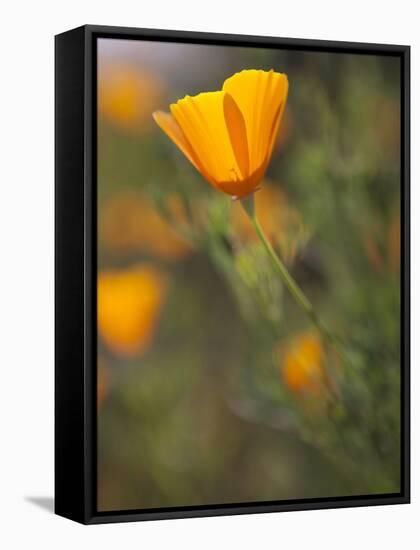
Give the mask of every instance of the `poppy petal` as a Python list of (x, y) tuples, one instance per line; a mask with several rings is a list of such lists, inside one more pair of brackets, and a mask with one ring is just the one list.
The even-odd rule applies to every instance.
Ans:
[[(193, 97), (187, 96), (171, 106), (171, 111), (176, 121), (179, 125), (206, 173), (211, 175), (211, 179), (216, 182), (223, 181), (237, 181), (243, 177), (243, 153), (234, 137), (239, 133), (240, 122), (238, 122), (240, 113), (232, 114), (236, 110), (230, 97), (226, 102), (226, 95), (223, 91), (203, 93)], [(225, 116), (225, 107), (233, 121), (232, 128), (229, 132)], [(232, 144), (231, 135), (233, 135), (234, 147)]]
[(223, 90), (233, 97), (244, 118), (246, 126), (249, 152), (249, 168), (251, 174), (269, 161), (287, 98), (288, 88), (288, 80), (285, 74), (277, 73), (273, 71), (251, 70), (243, 70), (224, 81)]
[(202, 171), (199, 162), (196, 158), (190, 145), (184, 135), (180, 127), (171, 114), (163, 111), (157, 111), (152, 114), (154, 119), (158, 125), (177, 146), (198, 171)]

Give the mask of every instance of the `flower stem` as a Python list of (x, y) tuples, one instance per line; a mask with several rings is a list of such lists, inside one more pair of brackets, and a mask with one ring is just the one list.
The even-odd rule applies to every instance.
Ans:
[(260, 224), (255, 211), (254, 200), (253, 195), (242, 200), (242, 205), (250, 220), (259, 238), (268, 254), (272, 260), (284, 284), (297, 303), (302, 309), (316, 328), (327, 342), (336, 352), (345, 364), (349, 365), (350, 361), (341, 346), (336, 336), (332, 334), (328, 328), (318, 316), (312, 304), (295, 281), (284, 264), (275, 251), (265, 234), (263, 229)]

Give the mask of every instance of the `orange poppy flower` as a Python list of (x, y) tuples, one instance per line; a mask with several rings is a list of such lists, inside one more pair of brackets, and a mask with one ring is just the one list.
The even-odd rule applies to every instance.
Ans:
[(149, 128), (150, 113), (162, 99), (163, 87), (159, 79), (153, 74), (129, 65), (109, 64), (99, 70), (98, 95), (98, 109), (101, 117), (124, 131), (130, 131), (141, 132)]
[(166, 293), (166, 278), (158, 269), (149, 265), (139, 265), (130, 269), (118, 271), (102, 271), (98, 277), (98, 305), (97, 309), (98, 321), (98, 330), (103, 340), (112, 351), (118, 354), (129, 357), (146, 352), (152, 343), (156, 326)]
[(235, 198), (243, 198), (258, 189), (270, 160), (287, 99), (288, 87), (288, 76), (273, 71), (251, 70), (244, 70), (225, 80), (221, 91), (201, 93), (194, 97), (188, 96), (170, 105), (170, 113), (158, 111), (153, 114), (155, 121), (194, 166), (213, 187)]
[(321, 390), (325, 380), (325, 375), (323, 366), (324, 354), (323, 346), (318, 335), (313, 332), (305, 332), (298, 335), (283, 354), (282, 369), (282, 376), (285, 383), (292, 391), (298, 393), (306, 391), (317, 393)]
[[(123, 191), (109, 198), (101, 208), (99, 221), (100, 227), (99, 234), (102, 242), (108, 249), (121, 253), (135, 252), (139, 250), (169, 261), (181, 260), (191, 253), (191, 247), (172, 227), (168, 221), (162, 217), (154, 205), (148, 198), (136, 193), (128, 191)], [(171, 194), (166, 197), (165, 206), (174, 220), (181, 224), (186, 222), (186, 216), (181, 200), (175, 194)]]

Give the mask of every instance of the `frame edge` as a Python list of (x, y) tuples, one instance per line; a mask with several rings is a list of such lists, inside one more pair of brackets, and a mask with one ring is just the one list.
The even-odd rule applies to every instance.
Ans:
[(84, 313), (84, 218), (84, 184), (85, 166), (84, 119), (85, 96), (84, 87), (85, 78), (84, 71), (85, 61), (84, 26), (55, 36), (55, 510), (56, 514), (82, 523), (86, 522), (85, 486), (86, 482), (85, 457), (85, 366), (84, 354), (85, 338)]

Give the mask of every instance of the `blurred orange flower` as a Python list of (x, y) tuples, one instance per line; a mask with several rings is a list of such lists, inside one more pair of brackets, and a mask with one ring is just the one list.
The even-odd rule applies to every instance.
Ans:
[[(255, 195), (255, 206), (257, 216), (268, 239), (274, 247), (278, 247), (282, 254), (284, 260), (289, 263), (294, 260), (300, 247), (306, 243), (308, 236), (308, 231), (299, 212), (290, 205), (286, 194), (277, 186), (269, 182), (265, 182), (262, 188)], [(259, 240), (250, 220), (243, 210), (239, 205), (235, 205), (233, 212), (233, 221), (234, 233), (247, 242), (256, 242)]]
[[(189, 244), (176, 232), (168, 221), (162, 217), (150, 200), (132, 192), (121, 192), (109, 199), (100, 210), (100, 229), (99, 233), (104, 244), (108, 249), (118, 252), (145, 251), (152, 255), (168, 260), (177, 260), (186, 257), (191, 251)], [(186, 217), (181, 200), (175, 195), (169, 195), (166, 199), (165, 206), (175, 222), (185, 223)]]
[(103, 340), (112, 351), (118, 354), (129, 357), (146, 352), (152, 343), (155, 330), (166, 294), (167, 286), (167, 280), (163, 273), (151, 265), (138, 265), (126, 270), (100, 272), (98, 278), (98, 331)]
[(150, 128), (149, 120), (150, 114), (157, 106), (162, 99), (163, 91), (162, 82), (153, 74), (129, 65), (111, 64), (99, 70), (98, 95), (98, 109), (101, 117), (123, 130), (128, 131), (134, 130), (140, 132)]
[(188, 222), (184, 206), (181, 199), (176, 194), (168, 194), (165, 199), (165, 208), (172, 222), (168, 221), (161, 215), (153, 204), (149, 201), (145, 201), (144, 216), (144, 223), (146, 228), (144, 244), (151, 254), (155, 254), (160, 257), (170, 260), (182, 259), (191, 253), (192, 249), (188, 242), (182, 237), (181, 237), (170, 223), (184, 225)]
[(303, 332), (295, 337), (289, 346), (282, 354), (282, 367), (281, 371), (283, 380), (290, 390), (297, 393), (308, 391), (312, 393), (318, 393), (324, 385), (325, 379), (325, 372), (323, 367), (324, 351), (320, 338), (315, 332)]
[(170, 105), (171, 114), (159, 110), (153, 114), (155, 121), (184, 154), (193, 165), (212, 186), (221, 191), (236, 198), (242, 198), (258, 189), (270, 160), (285, 106), (288, 92), (288, 76), (273, 71), (251, 70), (244, 70), (225, 80), (221, 91), (201, 93), (193, 97), (187, 96)]

